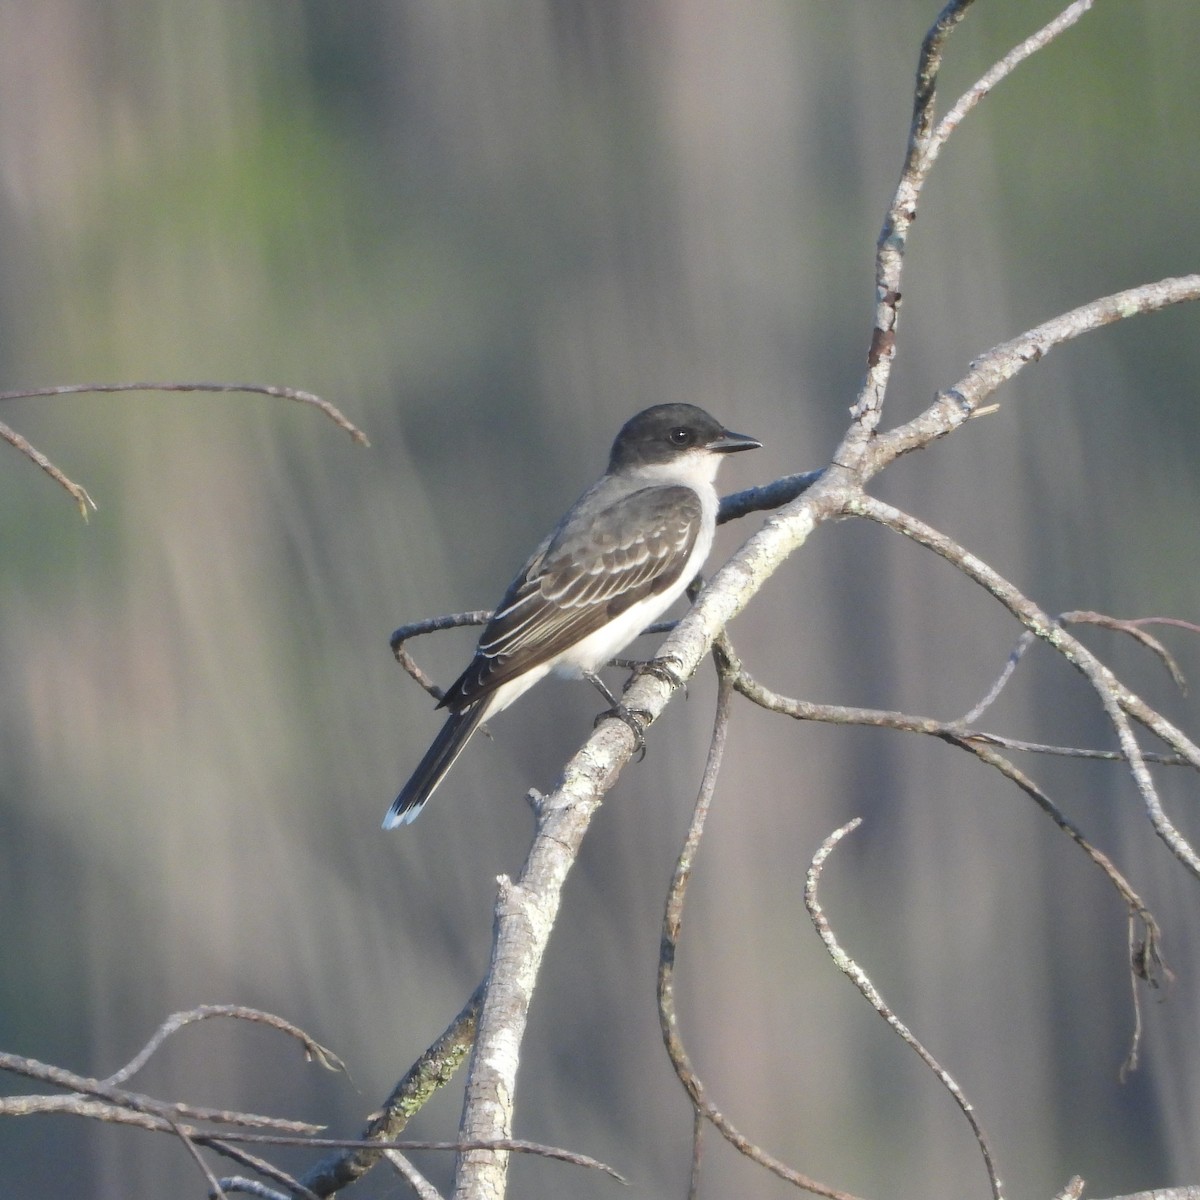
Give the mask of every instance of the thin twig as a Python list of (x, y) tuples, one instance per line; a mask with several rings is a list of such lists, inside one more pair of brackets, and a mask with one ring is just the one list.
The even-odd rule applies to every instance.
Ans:
[(441, 1195), (425, 1176), (403, 1155), (399, 1151), (388, 1150), (383, 1153), (385, 1158), (409, 1185), (416, 1194), (419, 1200), (441, 1200)]
[(826, 467), (782, 477), (768, 484), (744, 490), (722, 497), (716, 519), (718, 526), (756, 512), (774, 510), (792, 501), (809, 489), (824, 475)]
[(914, 91), (913, 110), (903, 167), (877, 239), (875, 265), (875, 314), (867, 360), (867, 370), (851, 410), (853, 423), (835, 457), (835, 461), (846, 466), (862, 457), (878, 427), (895, 352), (901, 300), (901, 285), (908, 232), (916, 215), (918, 202), (926, 171), (924, 146), (932, 126), (937, 82), (946, 41), (971, 6), (972, 0), (949, 0), (926, 35), (920, 50)]
[[(993, 746), (1014, 751), (1097, 761), (1127, 762), (1121, 749), (1108, 750), (1037, 743), (971, 727), (961, 717), (951, 721), (892, 710), (883, 710), (808, 701), (781, 694), (764, 685), (748, 672), (739, 659), (733, 658), (735, 670), (735, 686), (738, 692), (762, 708), (797, 719), (819, 723), (883, 728), (904, 732)], [(1186, 756), (1143, 753), (1144, 760), (1158, 765), (1194, 767)]]
[(400, 627), (391, 634), (389, 644), (398, 663), (423, 689), (440, 702), (444, 696), (444, 691), (420, 667), (411, 656), (405, 645), (409, 639), (431, 633), (453, 628), (486, 624), (492, 615), (491, 610), (475, 610), (468, 612), (445, 615), (410, 623)]
[[(246, 383), (192, 382), (136, 382), (132, 383), (96, 383), (53, 386), (0, 392), (0, 401), (82, 394), (104, 394), (153, 391), (175, 392), (250, 393), (291, 400), (317, 408), (361, 445), (368, 446), (369, 442), (365, 434), (345, 417), (337, 407), (313, 393), (288, 387)], [(84, 520), (87, 521), (89, 508), (95, 512), (97, 506), (85, 488), (69, 479), (61, 470), (22, 436), (5, 424), (0, 423), (0, 440), (5, 440), (62, 486), (74, 499)]]
[[(1120, 752), (1098, 752), (1020, 743), (980, 731), (964, 728), (957, 722), (947, 723), (903, 713), (810, 703), (780, 695), (763, 686), (748, 673), (731, 649), (727, 649), (735, 689), (762, 708), (802, 720), (880, 727), (933, 736), (970, 753), (1014, 783), (1046, 813), (1107, 876), (1129, 911), (1129, 962), (1132, 981), (1140, 979), (1157, 988), (1175, 977), (1161, 954), (1161, 929), (1155, 917), (1111, 860), (1089, 842), (1085, 835), (1050, 799), (1036, 783), (992, 747), (999, 745), (1037, 751), (1124, 760)], [(1141, 1031), (1140, 1000), (1135, 987), (1134, 1025), (1129, 1054), (1121, 1070), (1123, 1075), (1135, 1068)], [(1134, 922), (1141, 923), (1141, 936), (1136, 935)]]
[(824, 864), (834, 848), (843, 837), (859, 827), (862, 818), (856, 818), (829, 836), (814, 856), (806, 878), (805, 903), (813, 924), (837, 967), (849, 978), (877, 1012), (931, 1070), (951, 1095), (966, 1118), (980, 1149), (995, 1200), (1003, 1200), (1003, 1190), (988, 1140), (972, 1105), (958, 1084), (888, 1006), (867, 975), (840, 946), (818, 902), (817, 895), (819, 881)]
[[(1187, 682), (1176, 659), (1160, 641), (1144, 631), (1143, 626), (1149, 624), (1163, 624), (1184, 628), (1195, 633), (1200, 633), (1200, 625), (1177, 618), (1153, 617), (1123, 619), (1092, 611), (1070, 611), (1059, 614), (1056, 619), (1059, 624), (1087, 623), (1125, 633), (1156, 655), (1167, 670), (1182, 694), (1187, 695)], [(958, 720), (961, 725), (973, 724), (995, 701), (1012, 676), (1020, 660), (1035, 640), (1035, 635), (1028, 630), (1023, 630), (1000, 675), (983, 699)], [(1146, 755), (1147, 761), (1166, 762), (1167, 756)], [(1170, 756), (1171, 765), (1185, 764), (1187, 760), (1179, 756)]]
[(1019, 662), (1036, 639), (1029, 630), (1023, 630), (1008, 657), (1000, 674), (989, 690), (981, 700), (956, 722), (963, 726), (968, 726), (978, 721), (987, 710), (996, 700), (1013, 675)]
[(204, 1142), (207, 1148), (240, 1165), (256, 1172), (286, 1189), (290, 1197), (297, 1197), (301, 1200), (323, 1200), (320, 1196), (306, 1188), (301, 1182), (269, 1161), (241, 1147), (231, 1144), (226, 1137), (209, 1137)]
[(261, 1200), (293, 1200), (293, 1197), (286, 1193), (278, 1191), (258, 1181), (242, 1177), (223, 1177), (218, 1182), (225, 1193), (243, 1193), (257, 1197)]
[[(569, 1164), (599, 1171), (623, 1183), (629, 1182), (617, 1170), (602, 1161), (571, 1150), (526, 1139), (464, 1140), (451, 1141), (433, 1140), (398, 1140), (378, 1141), (361, 1139), (317, 1137), (297, 1137), (236, 1131), (215, 1133), (206, 1133), (188, 1128), (188, 1132), (200, 1145), (220, 1141), (239, 1144), (271, 1145), (317, 1149), (358, 1149), (381, 1153), (387, 1150), (409, 1151), (422, 1150), (453, 1152), (487, 1151), (509, 1153), (520, 1153), (549, 1158)], [(328, 1195), (328, 1192), (314, 1192), (318, 1195)]]
[(483, 997), (485, 984), (481, 982), (464, 1006), (443, 1032), (409, 1069), (397, 1084), (379, 1111), (370, 1118), (363, 1135), (363, 1143), (321, 1160), (306, 1173), (302, 1181), (305, 1186), (321, 1196), (329, 1195), (357, 1180), (378, 1161), (380, 1152), (371, 1144), (395, 1140), (413, 1116), (437, 1090), (448, 1083), (467, 1056), (475, 1040), (479, 1008)]
[(9, 391), (0, 391), (0, 402), (18, 399), (48, 397), (78, 394), (106, 394), (156, 391), (182, 393), (192, 392), (254, 394), (290, 400), (314, 407), (323, 413), (340, 428), (349, 434), (356, 443), (365, 446), (370, 444), (365, 434), (356, 426), (335, 406), (314, 393), (285, 386), (248, 383), (208, 382), (168, 382), (92, 383), (50, 386), (41, 388)]
[[(159, 1118), (169, 1123), (186, 1118), (214, 1123), (306, 1133), (318, 1131), (322, 1126), (254, 1114), (195, 1106), (179, 1102), (162, 1102), (141, 1094), (110, 1086), (101, 1081), (82, 1076), (61, 1068), (5, 1052), (0, 1052), (0, 1070), (35, 1079), (88, 1096), (93, 1096), (117, 1106)], [(69, 1105), (73, 1097), (62, 1097), (63, 1105), (58, 1111), (71, 1111)]]
[(301, 1042), (309, 1059), (328, 1069), (346, 1072), (345, 1064), (335, 1053), (323, 1046), (297, 1026), (274, 1014), (244, 1006), (232, 1005), (205, 1005), (172, 1014), (162, 1023), (148, 1042), (129, 1063), (102, 1081), (106, 1086), (118, 1086), (138, 1072), (168, 1038), (189, 1024), (217, 1017), (230, 1018), (267, 1025)]
[(46, 473), (69, 493), (76, 502), (84, 522), (88, 520), (89, 508), (94, 512), (97, 508), (96, 503), (82, 486), (69, 479), (60, 469), (21, 435), (4, 423), (0, 422), (0, 439), (5, 440)]
[(703, 1155), (703, 1143), (705, 1124), (705, 1115), (701, 1109), (693, 1104), (693, 1126), (692, 1149), (689, 1176), (688, 1200), (698, 1200), (700, 1187), (701, 1171)]
[(1089, 623), (1125, 633), (1156, 655), (1170, 674), (1180, 693), (1187, 696), (1188, 690), (1186, 679), (1176, 659), (1158, 639), (1147, 633), (1142, 627), (1149, 624), (1163, 624), (1183, 628), (1195, 633), (1200, 633), (1200, 625), (1177, 618), (1153, 617), (1122, 619), (1091, 611), (1072, 611), (1060, 615), (1059, 620), (1064, 623)]
[(1025, 626), (1064, 657), (1089, 681), (1117, 736), (1117, 740), (1156, 833), (1188, 870), (1200, 879), (1200, 856), (1167, 816), (1130, 721), (1131, 716), (1200, 769), (1200, 748), (1164, 717), (1133, 693), (1088, 649), (998, 573), (949, 538), (915, 518), (862, 493), (849, 503), (846, 510), (892, 528), (950, 561), (992, 595)]
[(171, 1122), (175, 1135), (183, 1145), (189, 1156), (198, 1167), (208, 1183), (210, 1196), (214, 1196), (219, 1200), (225, 1200), (225, 1193), (218, 1181), (216, 1176), (200, 1154), (197, 1147), (185, 1129), (177, 1122)]
[(926, 171), (936, 158), (942, 146), (968, 113), (1001, 81), (1013, 72), (1017, 66), (1073, 25), (1093, 6), (1094, 0), (1076, 0), (1049, 23), (1016, 46), (994, 65), (960, 97), (932, 131), (923, 146)]
[[(721, 649), (714, 647), (719, 677), (716, 711), (708, 755), (691, 822), (673, 874), (664, 912), (658, 976), (658, 1007), (661, 1032), (671, 1064), (691, 1100), (695, 1113), (707, 1119), (731, 1145), (755, 1162), (797, 1187), (837, 1200), (850, 1200), (847, 1194), (803, 1175), (768, 1153), (740, 1133), (708, 1097), (705, 1087), (692, 1065), (678, 1029), (674, 987), (674, 965), (682, 923), (684, 899), (718, 777), (726, 740), (734, 688)], [(698, 1179), (700, 1146), (698, 1132), (693, 1141), (692, 1180)]]

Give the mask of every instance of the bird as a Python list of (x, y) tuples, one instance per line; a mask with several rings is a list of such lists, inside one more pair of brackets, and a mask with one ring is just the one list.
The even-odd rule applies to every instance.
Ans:
[(640, 741), (639, 723), (618, 703), (596, 673), (669, 608), (693, 580), (709, 554), (714, 537), (718, 505), (715, 477), (725, 456), (762, 446), (758, 439), (728, 430), (701, 407), (687, 403), (664, 403), (646, 409), (629, 418), (614, 439), (606, 472), (576, 501), (534, 551), (510, 585), (483, 630), (470, 663), (439, 701), (450, 715), (384, 818), (384, 830), (414, 821), (481, 723), (503, 710), (551, 672), (590, 679), (612, 703), (611, 713), (629, 722)]

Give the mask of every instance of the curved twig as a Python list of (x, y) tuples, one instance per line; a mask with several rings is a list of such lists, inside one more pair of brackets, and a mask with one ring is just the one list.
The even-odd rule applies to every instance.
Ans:
[(959, 1085), (888, 1006), (867, 975), (840, 946), (817, 900), (818, 883), (825, 862), (841, 838), (861, 826), (862, 818), (856, 818), (828, 836), (813, 859), (806, 878), (805, 903), (814, 927), (839, 970), (851, 980), (863, 996), (887, 1023), (933, 1072), (950, 1094), (965, 1116), (974, 1135), (984, 1161), (995, 1200), (1003, 1200), (1003, 1189), (988, 1140), (973, 1107)]
[(467, 612), (444, 615), (407, 624), (396, 629), (390, 636), (389, 644), (396, 660), (415, 682), (440, 703), (445, 693), (416, 662), (412, 657), (405, 644), (411, 638), (452, 628), (485, 624), (492, 616), (491, 610), (474, 610)]
[(1179, 861), (1200, 879), (1200, 856), (1167, 816), (1129, 719), (1137, 720), (1200, 770), (1200, 747), (1123, 685), (1092, 652), (994, 570), (941, 533), (912, 516), (863, 494), (850, 503), (846, 511), (877, 521), (939, 554), (984, 588), (1024, 626), (1055, 649), (1089, 681), (1113, 727), (1120, 746), (1154, 829)]
[(89, 508), (94, 512), (98, 507), (85, 488), (70, 479), (52, 462), (21, 435), (4, 423), (0, 422), (0, 439), (5, 440), (46, 473), (69, 493), (75, 501), (85, 522), (88, 520)]
[[(748, 674), (726, 641), (725, 646), (735, 690), (764, 709), (801, 720), (884, 728), (936, 737), (970, 753), (1005, 776), (1029, 796), (1078, 846), (1109, 879), (1129, 911), (1130, 975), (1156, 988), (1175, 977), (1161, 954), (1161, 930), (1156, 918), (1111, 860), (1089, 842), (1083, 833), (1032, 779), (994, 749), (996, 745), (1027, 750), (1124, 761), (1123, 754), (1027, 744), (966, 728), (958, 722), (947, 722), (891, 711), (853, 708), (800, 701), (771, 691)], [(1121, 1074), (1135, 1067), (1141, 1030), (1140, 999), (1135, 990), (1134, 1007), (1135, 1021), (1130, 1050)], [(1138, 924), (1142, 927), (1140, 936), (1135, 932)]]
[[(694, 808), (692, 820), (674, 870), (664, 912), (658, 975), (658, 1008), (661, 1032), (670, 1061), (696, 1112), (708, 1120), (735, 1149), (784, 1180), (809, 1192), (839, 1200), (852, 1200), (847, 1194), (806, 1176), (769, 1154), (740, 1133), (708, 1097), (705, 1086), (693, 1067), (679, 1033), (674, 990), (674, 966), (686, 892), (719, 773), (726, 740), (734, 688), (732, 676), (719, 649), (715, 652), (719, 681), (713, 732), (702, 780)], [(699, 1166), (699, 1124), (694, 1127), (692, 1178), (696, 1178)]]
[(252, 383), (166, 381), (152, 382), (91, 383), (49, 386), (41, 388), (0, 391), (0, 402), (18, 399), (84, 394), (106, 394), (154, 391), (188, 393), (194, 392), (255, 394), (290, 400), (316, 408), (347, 433), (360, 445), (370, 446), (365, 433), (351, 422), (335, 405), (312, 392), (284, 386)]
[(1155, 624), (1168, 625), (1185, 629), (1194, 633), (1200, 633), (1200, 625), (1179, 618), (1155, 617), (1123, 619), (1092, 611), (1074, 611), (1061, 614), (1058, 619), (1064, 623), (1090, 623), (1119, 632), (1125, 633), (1158, 657), (1181, 693), (1186, 696), (1188, 692), (1187, 681), (1177, 661), (1167, 648), (1156, 638), (1145, 632), (1143, 626)]
[(168, 1038), (186, 1026), (203, 1020), (220, 1017), (230, 1018), (267, 1025), (302, 1043), (307, 1057), (327, 1069), (348, 1073), (345, 1063), (333, 1052), (319, 1043), (299, 1027), (274, 1014), (240, 1005), (205, 1005), (172, 1014), (159, 1027), (141, 1051), (127, 1064), (101, 1082), (114, 1088), (137, 1073)]
[[(50, 386), (41, 388), (0, 391), (0, 402), (13, 400), (83, 394), (105, 394), (153, 391), (174, 392), (241, 393), (256, 394), (285, 399), (315, 407), (351, 436), (357, 444), (369, 446), (367, 436), (335, 406), (314, 393), (289, 387), (248, 383), (194, 382), (133, 382), (129, 383), (96, 383)], [(84, 520), (88, 520), (88, 509), (96, 510), (97, 506), (85, 489), (71, 480), (43, 454), (18, 433), (0, 422), (0, 440), (5, 440), (45, 472), (69, 493), (76, 502)]]

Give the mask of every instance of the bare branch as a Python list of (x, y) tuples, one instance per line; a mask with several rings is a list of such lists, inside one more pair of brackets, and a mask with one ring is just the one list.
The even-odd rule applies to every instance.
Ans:
[(207, 1148), (236, 1163), (255, 1172), (287, 1189), (289, 1196), (298, 1197), (302, 1200), (322, 1200), (319, 1196), (309, 1190), (298, 1180), (269, 1161), (238, 1146), (233, 1145), (227, 1137), (210, 1137), (203, 1138), (203, 1143)]
[(723, 524), (758, 511), (774, 510), (793, 500), (810, 488), (824, 473), (825, 468), (785, 476), (763, 486), (747, 489), (722, 498), (717, 517), (717, 524)]
[[(997, 390), (1029, 364), (1038, 362), (1054, 347), (1120, 320), (1160, 311), (1173, 305), (1200, 300), (1200, 273), (1152, 282), (1096, 299), (1051, 319), (995, 347), (973, 361), (967, 374), (951, 387), (939, 392), (931, 406), (911, 421), (881, 434), (870, 448), (869, 465), (864, 481), (898, 456), (929, 445), (970, 419)], [(838, 461), (849, 465), (845, 445), (837, 454)]]
[(330, 1195), (358, 1179), (377, 1162), (380, 1154), (370, 1143), (395, 1141), (410, 1119), (439, 1088), (446, 1085), (467, 1056), (475, 1039), (478, 1015), (484, 989), (482, 982), (452, 1022), (400, 1080), (378, 1113), (371, 1115), (362, 1138), (367, 1145), (358, 1145), (324, 1159), (313, 1166), (303, 1178), (304, 1185), (320, 1196)]
[(861, 818), (856, 818), (829, 836), (814, 857), (806, 880), (805, 901), (812, 922), (837, 967), (849, 978), (877, 1012), (931, 1070), (951, 1095), (965, 1116), (978, 1144), (988, 1175), (995, 1200), (1003, 1200), (1003, 1190), (987, 1138), (971, 1104), (957, 1083), (887, 1005), (864, 971), (842, 950), (817, 900), (817, 891), (821, 873), (825, 862), (839, 841), (861, 824)]
[(419, 1200), (441, 1200), (440, 1194), (425, 1176), (403, 1155), (399, 1151), (389, 1150), (384, 1152), (384, 1157), (405, 1180), (416, 1194)]
[(276, 1015), (264, 1011), (237, 1005), (206, 1005), (173, 1014), (164, 1021), (146, 1045), (130, 1062), (102, 1082), (110, 1087), (124, 1082), (140, 1070), (166, 1039), (187, 1025), (214, 1017), (225, 1017), (263, 1024), (280, 1031), (301, 1042), (310, 1061), (314, 1060), (327, 1069), (346, 1072), (345, 1064), (337, 1055), (319, 1043), (297, 1026)]
[(189, 1129), (189, 1134), (202, 1145), (222, 1141), (230, 1143), (274, 1145), (324, 1149), (333, 1148), (362, 1149), (381, 1154), (387, 1150), (410, 1151), (416, 1150), (521, 1153), (548, 1158), (602, 1172), (624, 1184), (628, 1181), (611, 1166), (589, 1156), (570, 1150), (526, 1139), (506, 1138), (493, 1141), (467, 1140), (444, 1141), (436, 1140), (401, 1140), (381, 1141), (319, 1137), (290, 1137), (283, 1135), (244, 1132), (198, 1133)]
[(424, 672), (411, 656), (404, 643), (411, 638), (452, 628), (485, 624), (492, 616), (491, 610), (473, 610), (473, 611), (441, 616), (407, 624), (395, 630), (390, 637), (389, 644), (398, 663), (423, 689), (440, 702), (445, 692)]
[(1013, 649), (1010, 653), (1000, 674), (989, 690), (981, 700), (956, 722), (964, 727), (974, 724), (995, 702), (1004, 688), (1010, 680), (1023, 656), (1035, 640), (1035, 635), (1028, 630), (1023, 630)]
[(335, 406), (314, 393), (285, 386), (248, 383), (206, 382), (166, 382), (93, 383), (49, 386), (41, 388), (9, 391), (0, 391), (0, 402), (20, 399), (82, 394), (106, 394), (156, 391), (186, 393), (194, 392), (255, 394), (289, 400), (315, 407), (351, 436), (356, 443), (365, 446), (370, 444), (365, 434), (356, 426)]
[[(110, 1086), (101, 1081), (81, 1076), (61, 1068), (5, 1052), (0, 1052), (0, 1071), (6, 1071), (98, 1098), (116, 1106), (155, 1117), (171, 1125), (182, 1117), (215, 1123), (293, 1131), (301, 1133), (318, 1131), (321, 1126), (308, 1123), (233, 1111), (206, 1108), (179, 1103), (160, 1102), (150, 1097)], [(77, 1097), (61, 1097), (62, 1105), (54, 1111), (70, 1112)], [(0, 1102), (0, 1115), (19, 1113), (19, 1106), (9, 1107), (9, 1100)], [(52, 1111), (49, 1105), (43, 1105), (32, 1111)], [(18, 1103), (24, 1098), (12, 1097)]]
[(964, 117), (1000, 81), (1037, 50), (1077, 21), (1091, 4), (1091, 0), (1077, 0), (1048, 25), (1013, 49), (964, 94), (943, 120), (934, 127), (937, 83), (947, 40), (969, 10), (972, 0), (949, 0), (926, 35), (919, 56), (912, 117), (904, 164), (876, 245), (876, 308), (866, 373), (851, 411), (854, 423), (835, 461), (849, 463), (864, 451), (879, 422), (895, 350), (901, 295), (901, 283), (908, 232), (915, 217), (923, 184), (943, 145)]
[[(891, 711), (855, 708), (802, 701), (773, 692), (749, 675), (730, 648), (729, 653), (733, 684), (737, 691), (762, 707), (795, 719), (837, 724), (883, 728), (935, 737), (971, 753), (985, 763), (997, 769), (1030, 796), (1107, 874), (1124, 901), (1157, 930), (1157, 925), (1149, 911), (1111, 861), (1088, 842), (1086, 838), (1027, 776), (993, 749), (993, 744), (1006, 745), (1011, 741), (983, 731), (965, 728), (958, 723)], [(1015, 742), (1016, 748), (1089, 757), (1103, 757), (1124, 760), (1118, 752), (1091, 752), (1062, 747), (1047, 747)]]
[[(315, 407), (346, 432), (360, 445), (369, 446), (367, 436), (332, 404), (313, 393), (288, 387), (246, 383), (190, 382), (138, 382), (130, 383), (60, 385), (34, 389), (26, 389), (0, 392), (0, 401), (79, 394), (106, 394), (137, 391), (232, 393), (250, 393), (291, 400)], [(18, 433), (0, 422), (0, 440), (5, 440), (49, 475), (74, 498), (84, 520), (88, 520), (88, 509), (96, 510), (97, 506), (85, 489), (71, 480), (43, 454)]]
[[(847, 1194), (803, 1175), (768, 1153), (744, 1136), (708, 1098), (704, 1085), (692, 1065), (679, 1033), (674, 991), (674, 963), (682, 922), (684, 899), (718, 777), (727, 736), (734, 687), (719, 648), (716, 653), (719, 677), (718, 695), (713, 732), (706, 763), (690, 826), (676, 864), (664, 912), (658, 976), (658, 1002), (660, 1026), (668, 1056), (697, 1113), (712, 1123), (727, 1141), (748, 1158), (790, 1183), (812, 1193), (841, 1200), (849, 1200)], [(692, 1178), (697, 1178), (699, 1166), (699, 1132), (694, 1137)]]
[(968, 113), (1001, 81), (1014, 71), (1024, 61), (1077, 22), (1092, 8), (1094, 0), (1076, 0), (1041, 29), (1013, 48), (964, 93), (932, 131), (923, 146), (926, 171), (936, 158), (942, 146)]
[(692, 1152), (689, 1176), (688, 1200), (698, 1200), (699, 1194), (704, 1141), (705, 1117), (703, 1112), (697, 1107), (693, 1106), (693, 1127)]
[(178, 1139), (183, 1145), (188, 1154), (204, 1176), (209, 1186), (209, 1195), (224, 1200), (225, 1194), (216, 1176), (200, 1154), (196, 1146), (183, 1127), (176, 1122), (173, 1131)]
[(260, 1182), (251, 1179), (240, 1177), (224, 1177), (218, 1181), (218, 1185), (222, 1188), (225, 1194), (234, 1193), (243, 1193), (257, 1197), (261, 1200), (292, 1200), (291, 1195), (275, 1190)]
[(847, 510), (890, 527), (946, 558), (995, 597), (1024, 626), (1055, 649), (1090, 681), (1111, 724), (1155, 830), (1174, 855), (1200, 879), (1200, 856), (1167, 817), (1128, 717), (1132, 716), (1187, 759), (1192, 766), (1200, 770), (1200, 747), (1123, 685), (1095, 655), (1006, 580), (973, 555), (921, 521), (863, 494)]
[(1168, 624), (1184, 628), (1200, 634), (1200, 627), (1191, 622), (1170, 618), (1153, 617), (1132, 619), (1122, 619), (1091, 611), (1072, 611), (1060, 615), (1059, 620), (1064, 623), (1090, 623), (1128, 634), (1158, 657), (1169, 673), (1181, 693), (1186, 695), (1188, 690), (1186, 680), (1176, 660), (1160, 641), (1144, 631), (1143, 626), (1149, 624)]
[(94, 512), (97, 507), (94, 501), (82, 486), (73, 482), (55, 465), (21, 435), (0, 421), (0, 439), (5, 440), (45, 472), (69, 493), (76, 502), (84, 522), (88, 520), (89, 508)]
[(924, 38), (920, 51), (914, 95), (913, 117), (910, 132), (906, 173), (911, 169), (911, 161), (928, 136), (932, 126), (937, 82), (948, 37), (966, 15), (973, 0), (949, 0)]
[[(1126, 633), (1157, 656), (1166, 668), (1182, 694), (1187, 695), (1186, 680), (1175, 658), (1159, 640), (1148, 634), (1141, 627), (1147, 624), (1169, 624), (1200, 633), (1200, 627), (1193, 623), (1173, 618), (1157, 617), (1122, 619), (1091, 611), (1071, 611), (1059, 614), (1056, 619), (1060, 624), (1087, 623)], [(1008, 658), (1004, 669), (985, 697), (958, 721), (964, 726), (975, 722), (997, 698), (1011, 677), (1021, 658), (1035, 640), (1035, 634), (1025, 629)], [(1191, 765), (1181, 756), (1147, 755), (1146, 760), (1175, 765)], [(1086, 752), (1088, 756), (1097, 757), (1106, 756), (1099, 752)], [(1014, 747), (1022, 744), (1006, 740), (1004, 744)], [(1043, 752), (1064, 752), (1043, 747)], [(1124, 757), (1111, 752), (1107, 757)], [(1070, 751), (1075, 754), (1084, 754), (1080, 751)]]
[(878, 425), (894, 358), (901, 297), (901, 279), (908, 232), (916, 214), (918, 201), (926, 170), (924, 149), (932, 126), (936, 88), (946, 41), (971, 6), (972, 0), (949, 0), (926, 35), (920, 51), (914, 95), (913, 113), (903, 167), (877, 242), (875, 268), (876, 305), (866, 373), (851, 411), (853, 424), (842, 446), (849, 453), (836, 459), (847, 464), (860, 455)]

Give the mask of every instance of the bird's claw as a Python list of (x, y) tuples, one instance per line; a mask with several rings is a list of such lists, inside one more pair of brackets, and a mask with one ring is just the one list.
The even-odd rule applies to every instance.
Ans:
[(641, 709), (632, 709), (619, 702), (595, 718), (594, 727), (611, 717), (622, 721), (632, 732), (639, 763), (646, 756), (646, 729), (653, 717), (648, 711)]
[(634, 670), (634, 676), (645, 674), (651, 675), (673, 688), (681, 688), (686, 683), (681, 674), (682, 662), (676, 655), (662, 655), (637, 664)]

